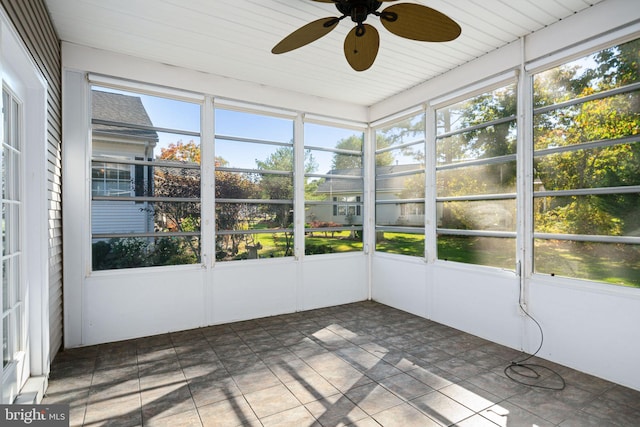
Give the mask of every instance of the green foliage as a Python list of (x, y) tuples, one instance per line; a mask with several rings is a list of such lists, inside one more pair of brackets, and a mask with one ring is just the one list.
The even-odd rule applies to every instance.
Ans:
[[(592, 100), (546, 113), (536, 115), (534, 128), (535, 146), (538, 150), (550, 147), (563, 147), (597, 141), (609, 141), (640, 134), (640, 93), (636, 91)], [(573, 189), (618, 187), (640, 184), (640, 143), (622, 143), (598, 148), (569, 150), (535, 158), (537, 177), (546, 190), (569, 190)], [(640, 39), (616, 47), (604, 50), (589, 57), (594, 64), (587, 67), (578, 65), (580, 61), (540, 74), (535, 80), (536, 99), (540, 105), (547, 105), (564, 100), (583, 97), (628, 84), (640, 81)], [(619, 235), (630, 233), (638, 227), (640, 195), (632, 193), (624, 195), (588, 196), (580, 198), (558, 198), (548, 202), (549, 206), (536, 212), (536, 229), (551, 232), (596, 235)]]
[[(358, 169), (362, 168), (362, 155), (352, 155), (339, 153), (335, 153), (332, 162), (332, 169), (337, 170), (354, 169)], [(337, 149), (356, 151), (362, 154), (363, 140), (363, 136), (353, 135), (349, 137), (341, 140), (335, 145)]]
[[(282, 175), (266, 173), (262, 175), (258, 185), (262, 198), (276, 200), (292, 200), (294, 192), (293, 185), (293, 175)], [(275, 171), (292, 172), (294, 169), (294, 156), (292, 147), (281, 147), (264, 160), (255, 160), (258, 169), (268, 171)], [(274, 221), (278, 224), (279, 228), (285, 228), (294, 221), (290, 213), (290, 206), (278, 204), (271, 204), (266, 206), (266, 212), (274, 216)]]
[[(423, 113), (418, 115), (408, 118), (389, 127), (380, 129), (376, 133), (376, 150), (380, 150), (404, 143), (416, 141), (424, 138), (425, 128), (425, 118)], [(413, 158), (417, 164), (424, 164), (424, 153), (422, 149), (415, 150), (420, 144), (416, 146), (409, 146), (398, 149), (400, 155)], [(376, 155), (375, 162), (376, 166), (388, 166), (393, 164), (396, 160), (394, 156), (394, 151), (386, 151)]]
[(193, 264), (198, 262), (199, 254), (192, 252), (193, 245), (187, 244), (184, 239), (167, 237), (155, 240), (147, 238), (132, 237), (130, 238), (114, 238), (107, 241), (97, 241), (92, 246), (92, 265), (94, 271), (168, 265), (174, 265)]

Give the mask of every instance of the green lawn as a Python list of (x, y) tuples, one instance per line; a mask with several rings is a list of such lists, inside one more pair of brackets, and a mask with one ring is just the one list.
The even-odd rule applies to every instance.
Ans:
[[(619, 285), (640, 288), (640, 247), (635, 246), (591, 244), (568, 242), (537, 241), (535, 252), (535, 269), (537, 273), (569, 277), (604, 282)], [(511, 270), (515, 269), (515, 243), (513, 239), (499, 238), (452, 236), (441, 236), (438, 242), (438, 259), (478, 265), (486, 265)], [(342, 232), (315, 232), (305, 237), (305, 255), (361, 251), (363, 246), (361, 238), (353, 235), (348, 231)], [(420, 257), (424, 257), (424, 235), (404, 233), (385, 233), (378, 236), (375, 251)], [(288, 250), (285, 233), (257, 234), (256, 240), (262, 247), (258, 252), (259, 258), (293, 256), (292, 234), (288, 233), (289, 245)], [(241, 245), (239, 253), (234, 259), (246, 259), (248, 255), (246, 248)]]
[[(547, 241), (536, 243), (535, 271), (539, 273), (583, 279), (640, 288), (640, 247), (627, 245), (613, 245)], [(515, 243), (512, 239), (456, 236), (442, 236), (438, 242), (438, 259), (472, 264), (492, 266), (511, 270), (515, 269)], [(377, 251), (422, 257), (424, 252), (424, 237), (419, 234), (384, 233), (384, 239), (378, 240), (376, 247)]]

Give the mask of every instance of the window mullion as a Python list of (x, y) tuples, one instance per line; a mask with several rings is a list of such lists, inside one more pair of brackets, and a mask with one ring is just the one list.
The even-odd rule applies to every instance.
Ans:
[(201, 256), (203, 266), (209, 267), (213, 267), (215, 260), (215, 151), (214, 141), (215, 137), (214, 121), (215, 117), (214, 100), (211, 96), (206, 96), (204, 102), (201, 115), (201, 190), (200, 194), (201, 202)]
[(305, 173), (304, 120), (303, 114), (298, 114), (294, 122), (294, 173), (293, 177), (294, 181), (294, 198), (293, 202), (294, 210), (294, 253), (297, 259), (304, 257), (305, 249), (305, 177)]

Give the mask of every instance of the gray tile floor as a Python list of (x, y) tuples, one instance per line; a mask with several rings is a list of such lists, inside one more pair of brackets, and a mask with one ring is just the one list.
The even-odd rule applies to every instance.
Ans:
[[(529, 360), (555, 369), (567, 383), (563, 391), (555, 391), (518, 384), (507, 378), (504, 368), (523, 355), (513, 350), (428, 320), (373, 302), (362, 302), (353, 304), (107, 344), (61, 352), (54, 360), (49, 387), (43, 403), (69, 403), (72, 425), (99, 426), (312, 426), (444, 426), (610, 426), (640, 426), (640, 393), (612, 383), (541, 360)], [(560, 385), (560, 380), (548, 371), (542, 371), (535, 383), (553, 388)]]

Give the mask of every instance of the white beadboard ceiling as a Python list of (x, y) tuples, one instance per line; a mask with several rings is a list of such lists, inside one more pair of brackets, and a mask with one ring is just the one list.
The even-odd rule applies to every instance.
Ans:
[[(63, 41), (113, 51), (163, 63), (268, 86), (365, 106), (370, 106), (538, 30), (592, 6), (602, 0), (398, 0), (402, 2), (418, 3), (441, 11), (459, 23), (462, 28), (462, 35), (454, 41), (445, 43), (423, 43), (404, 39), (389, 33), (373, 15), (366, 21), (378, 29), (381, 38), (378, 56), (373, 66), (365, 72), (355, 72), (348, 66), (343, 53), (343, 40), (353, 24), (347, 19), (343, 20), (335, 31), (309, 45), (281, 55), (271, 55), (271, 48), (285, 36), (308, 22), (324, 17), (339, 15), (333, 4), (302, 0), (45, 0), (59, 36)], [(392, 4), (384, 3), (380, 10)]]

